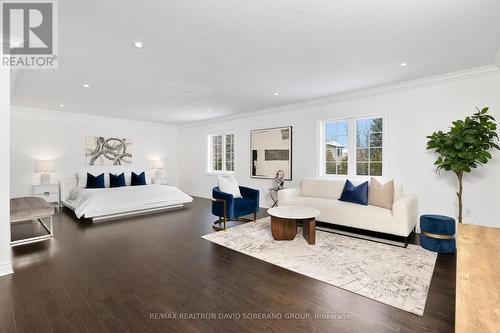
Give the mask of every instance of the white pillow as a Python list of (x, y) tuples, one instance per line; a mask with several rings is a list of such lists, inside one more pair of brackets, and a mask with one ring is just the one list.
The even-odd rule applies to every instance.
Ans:
[(233, 195), (233, 198), (242, 198), (239, 188), (238, 184), (234, 176), (218, 176), (218, 180), (219, 190), (223, 192), (228, 193)]

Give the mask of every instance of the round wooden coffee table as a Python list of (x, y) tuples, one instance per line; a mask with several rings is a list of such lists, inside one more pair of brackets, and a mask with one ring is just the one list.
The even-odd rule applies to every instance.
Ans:
[(321, 214), (319, 210), (307, 207), (291, 206), (280, 206), (268, 210), (268, 213), (271, 217), (271, 224), (272, 234), (275, 240), (293, 240), (297, 233), (297, 222), (302, 221), (303, 227), (303, 236), (309, 244), (314, 245), (315, 243), (315, 218)]

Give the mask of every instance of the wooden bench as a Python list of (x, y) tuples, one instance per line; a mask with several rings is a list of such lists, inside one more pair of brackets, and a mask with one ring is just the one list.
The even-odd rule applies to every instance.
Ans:
[[(14, 246), (31, 243), (47, 240), (53, 238), (53, 223), (52, 219), (55, 212), (55, 207), (42, 198), (32, 197), (22, 197), (20, 198), (14, 198), (10, 200), (10, 222), (15, 223), (29, 221), (33, 221), (40, 222), (41, 224), (48, 234), (12, 241), (10, 246)], [(50, 224), (48, 227), (44, 220), (47, 219)]]

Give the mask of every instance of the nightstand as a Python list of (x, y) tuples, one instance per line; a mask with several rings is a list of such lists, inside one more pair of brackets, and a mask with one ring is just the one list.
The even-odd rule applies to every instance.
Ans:
[(153, 184), (168, 185), (168, 178), (154, 178), (153, 180)]
[(60, 188), (59, 184), (34, 184), (32, 188), (32, 193), (33, 197), (39, 197), (45, 199), (47, 202), (56, 204), (59, 208), (61, 204), (60, 199)]

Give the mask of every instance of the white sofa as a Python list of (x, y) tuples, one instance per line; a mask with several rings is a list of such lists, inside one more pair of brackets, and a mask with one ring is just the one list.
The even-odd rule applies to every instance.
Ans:
[(404, 194), (402, 185), (396, 185), (395, 189), (394, 202), (392, 210), (376, 206), (355, 204), (347, 202), (339, 201), (344, 185), (345, 181), (341, 180), (332, 180), (313, 178), (305, 178), (299, 188), (289, 188), (278, 191), (278, 206), (302, 206), (315, 208), (320, 210), (321, 214), (317, 219), (318, 221), (350, 227), (406, 237), (412, 232), (416, 225), (418, 216), (417, 203), (417, 196), (410, 194)]

